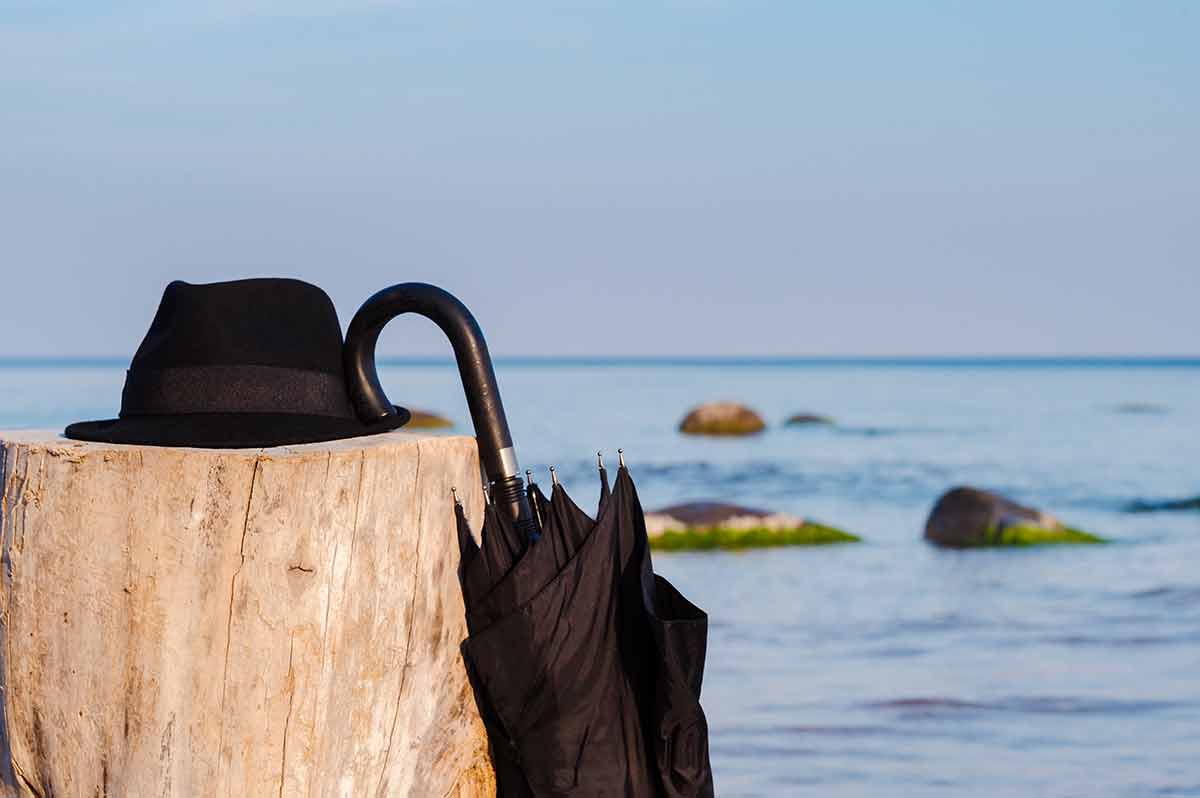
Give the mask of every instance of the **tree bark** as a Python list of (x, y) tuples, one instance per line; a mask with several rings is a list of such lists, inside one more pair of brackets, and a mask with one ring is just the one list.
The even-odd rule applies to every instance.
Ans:
[(390, 433), (345, 441), (257, 450), (209, 450), (80, 443), (46, 432), (0, 432), (0, 585), (0, 796), (179, 796), (415, 796), (431, 798), (495, 795), (486, 740), (458, 649), (466, 634), (457, 570), (459, 560), (450, 487), (456, 486), (477, 529), (482, 509), (479, 463), (474, 439)]

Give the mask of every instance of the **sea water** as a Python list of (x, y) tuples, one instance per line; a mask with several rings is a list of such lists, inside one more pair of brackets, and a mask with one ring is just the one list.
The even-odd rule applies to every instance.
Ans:
[[(709, 613), (711, 627), (704, 692), (718, 796), (1200, 796), (1200, 512), (1130, 513), (1131, 501), (1200, 495), (1200, 361), (932, 361), (499, 361), (497, 369), (521, 464), (539, 471), (553, 463), (573, 496), (586, 508), (596, 498), (595, 452), (602, 449), (611, 468), (621, 446), (647, 510), (684, 500), (714, 499), (799, 514), (863, 536), (863, 544), (726, 553), (655, 554), (655, 567)], [(923, 522), (938, 495), (959, 483), (995, 489), (1113, 541), (1111, 545), (963, 551), (938, 550), (921, 541)], [(81, 361), (0, 365), (0, 427), (60, 427), (71, 420), (112, 417), (118, 408), (124, 363)], [(470, 433), (465, 403), (453, 365), (423, 361), (385, 366), (381, 376), (393, 402), (446, 413)], [(689, 406), (716, 398), (738, 400), (760, 410), (770, 428), (753, 438), (721, 440), (683, 437), (675, 429)], [(796, 411), (829, 414), (833, 426), (783, 427), (781, 421)]]

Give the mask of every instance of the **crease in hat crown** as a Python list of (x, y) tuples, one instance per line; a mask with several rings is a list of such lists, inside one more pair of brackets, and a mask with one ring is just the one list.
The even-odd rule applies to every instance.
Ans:
[(359, 420), (354, 411), (342, 361), (343, 339), (334, 304), (321, 288), (300, 280), (284, 278), (254, 278), (205, 284), (175, 281), (167, 285), (154, 317), (128, 368), (118, 419), (74, 423), (65, 430), (66, 437), (118, 443), (227, 448), (271, 446), (355, 437), (397, 428), (408, 420), (407, 410), (369, 424)]

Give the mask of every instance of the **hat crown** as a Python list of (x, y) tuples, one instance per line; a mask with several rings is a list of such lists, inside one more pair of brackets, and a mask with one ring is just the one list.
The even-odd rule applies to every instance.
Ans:
[(149, 330), (132, 359), (131, 371), (203, 366), (254, 365), (322, 372), (342, 377), (342, 333), (334, 305), (326, 293), (317, 286), (298, 280), (282, 278), (258, 278), (205, 284), (174, 281), (167, 286)]
[(282, 279), (256, 279), (203, 285), (174, 282), (167, 287), (151, 327), (133, 359), (122, 394), (121, 418), (138, 416), (229, 412), (238, 413), (284, 412), (353, 418), (342, 363), (342, 337), (333, 304), (321, 289), (301, 281)]
[(354, 411), (345, 374), (341, 328), (332, 301), (321, 288), (296, 279), (258, 278), (205, 284), (174, 281), (166, 287), (153, 320), (126, 373), (118, 418), (70, 423), (63, 433), (73, 439), (150, 445), (228, 448), (274, 446), (349, 438), (397, 429), (411, 417), (402, 407), (380, 420), (362, 421)]

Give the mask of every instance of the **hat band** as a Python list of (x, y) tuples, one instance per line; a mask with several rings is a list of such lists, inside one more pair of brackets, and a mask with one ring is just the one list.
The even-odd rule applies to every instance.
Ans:
[(132, 369), (128, 371), (122, 395), (121, 417), (149, 415), (173, 415), (215, 413), (280, 413), (355, 418), (342, 377), (324, 372), (256, 365), (224, 365), (153, 369)]

